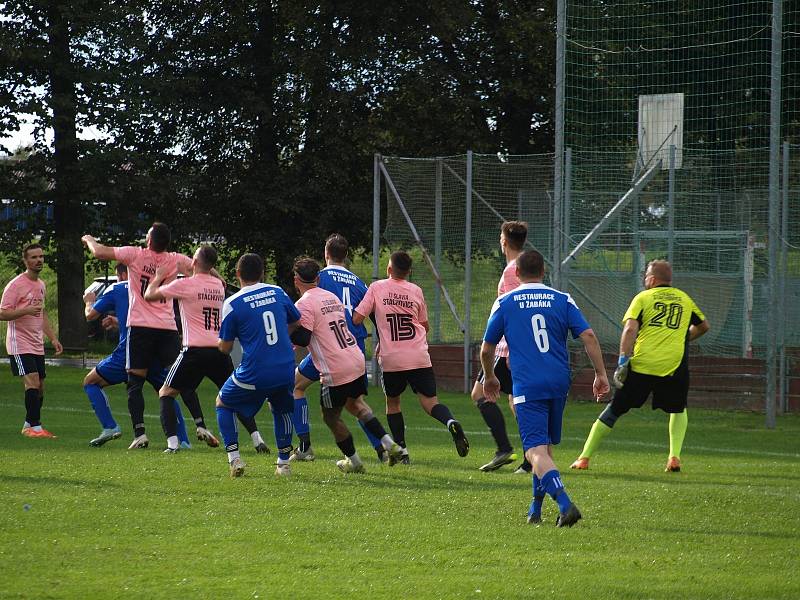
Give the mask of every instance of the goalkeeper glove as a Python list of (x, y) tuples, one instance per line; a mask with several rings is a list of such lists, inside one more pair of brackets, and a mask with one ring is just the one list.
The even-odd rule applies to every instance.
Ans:
[(622, 388), (630, 370), (630, 357), (621, 354), (618, 359), (618, 366), (614, 373), (613, 378), (614, 386), (618, 389)]

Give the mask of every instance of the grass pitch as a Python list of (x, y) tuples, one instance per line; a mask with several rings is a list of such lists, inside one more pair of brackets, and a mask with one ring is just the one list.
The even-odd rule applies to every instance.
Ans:
[[(0, 371), (0, 506), (0, 598), (209, 598), (349, 598), (797, 598), (800, 594), (798, 550), (800, 540), (800, 418), (783, 416), (776, 431), (764, 431), (762, 415), (691, 410), (681, 474), (663, 473), (667, 450), (666, 418), (661, 412), (634, 411), (621, 420), (585, 473), (568, 470), (599, 410), (596, 405), (568, 403), (564, 440), (555, 453), (568, 491), (585, 516), (573, 529), (555, 529), (556, 506), (547, 499), (544, 526), (525, 525), (531, 478), (512, 474), (510, 466), (492, 474), (476, 471), (493, 453), (492, 441), (466, 395), (443, 395), (471, 437), (471, 455), (460, 460), (445, 429), (425, 415), (411, 396), (403, 401), (413, 466), (381, 467), (357, 426), (350, 426), (369, 473), (345, 476), (334, 468), (339, 453), (316, 411), (312, 430), (317, 461), (294, 466), (290, 480), (273, 476), (274, 447), (269, 412), (257, 416), (273, 455), (256, 455), (245, 433), (241, 441), (248, 468), (245, 478), (230, 480), (223, 451), (195, 444), (193, 450), (165, 456), (153, 391), (146, 396), (151, 449), (127, 452), (131, 432), (123, 386), (110, 389), (111, 405), (126, 434), (100, 449), (86, 446), (99, 429), (81, 387), (81, 370), (49, 368), (43, 417), (45, 425), (60, 436), (57, 440), (26, 439), (18, 433), (24, 417), (20, 382)], [(211, 386), (200, 389), (209, 424), (216, 431)], [(369, 400), (380, 414), (380, 394), (373, 390)]]

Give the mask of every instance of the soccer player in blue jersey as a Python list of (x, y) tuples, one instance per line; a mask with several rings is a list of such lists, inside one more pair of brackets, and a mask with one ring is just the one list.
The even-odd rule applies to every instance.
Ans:
[(239, 455), (238, 436), (234, 415), (254, 416), (268, 400), (274, 417), (274, 427), (278, 456), (276, 475), (285, 476), (291, 474), (289, 459), (291, 452), (294, 372), (295, 361), (291, 335), (297, 328), (300, 314), (287, 294), (279, 287), (261, 282), (264, 271), (263, 259), (256, 254), (244, 254), (238, 261), (236, 271), (241, 290), (224, 301), (218, 348), (227, 355), (232, 351), (234, 340), (238, 338), (242, 348), (242, 361), (220, 390), (216, 402), (218, 425), (224, 441), (232, 477), (243, 476), (245, 465)]
[[(368, 333), (365, 325), (354, 325), (352, 319), (353, 308), (360, 303), (367, 291), (367, 286), (360, 278), (345, 267), (349, 249), (349, 244), (346, 238), (339, 234), (332, 234), (326, 240), (324, 252), (326, 267), (320, 271), (318, 287), (336, 295), (345, 307), (345, 316), (348, 328), (363, 353), (365, 352), (365, 343)], [(294, 394), (295, 402), (293, 424), (300, 443), (293, 453), (291, 459), (307, 461), (315, 460), (310, 441), (310, 428), (308, 416), (308, 407), (305, 391), (311, 384), (320, 379), (320, 374), (313, 361), (309, 353), (301, 362), (296, 371)], [(379, 459), (383, 462), (387, 462), (389, 457), (380, 440), (370, 433), (361, 421), (357, 421), (368, 438)]]
[[(99, 299), (91, 292), (84, 296), (86, 320), (91, 322), (112, 311), (117, 317), (105, 316), (102, 323), (106, 329), (117, 325), (119, 329), (119, 342), (112, 354), (104, 359), (88, 373), (83, 382), (85, 391), (95, 413), (103, 428), (99, 436), (89, 442), (91, 446), (99, 447), (111, 440), (121, 437), (121, 431), (110, 410), (107, 397), (102, 388), (127, 382), (126, 361), (127, 320), (128, 308), (128, 272), (126, 264), (118, 263), (116, 269), (118, 281), (105, 289)], [(182, 447), (190, 448), (184, 419), (177, 401), (175, 401), (178, 427), (178, 437)], [(147, 374), (147, 380), (158, 391), (164, 382), (167, 373), (166, 369), (150, 369)], [(185, 395), (197, 399), (196, 393), (192, 390), (188, 390)]]
[(556, 527), (573, 526), (581, 517), (581, 513), (567, 494), (552, 455), (552, 446), (560, 442), (563, 412), (571, 380), (567, 337), (569, 333), (582, 341), (595, 370), (593, 392), (598, 398), (610, 390), (598, 340), (570, 295), (543, 285), (544, 259), (538, 251), (525, 251), (517, 259), (516, 267), (521, 286), (496, 299), (488, 322), (481, 350), (481, 363), (485, 372), (484, 390), (487, 396), (496, 400), (500, 393), (500, 383), (494, 374), (493, 365), (496, 345), (504, 335), (509, 347), (509, 366), (513, 374), (513, 399), (525, 456), (533, 466), (533, 499), (528, 512), (528, 523), (540, 524), (542, 504), (547, 493), (560, 507)]

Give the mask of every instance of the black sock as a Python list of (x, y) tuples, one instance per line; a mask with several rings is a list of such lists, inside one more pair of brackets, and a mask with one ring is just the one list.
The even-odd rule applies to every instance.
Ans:
[(145, 433), (144, 421), (144, 401), (142, 389), (146, 379), (138, 375), (129, 374), (127, 383), (128, 403), (129, 412), (134, 430), (134, 436), (139, 437)]
[(166, 437), (177, 436), (177, 416), (174, 399), (170, 396), (162, 396), (160, 399), (160, 416), (163, 430), (164, 430)]
[(31, 427), (41, 425), (40, 415), (39, 390), (35, 388), (25, 389), (25, 399), (24, 399), (26, 410), (26, 420)]
[(356, 452), (352, 435), (350, 435), (342, 441), (337, 441), (337, 445), (342, 452), (347, 457), (353, 456)]
[(431, 411), (430, 415), (434, 418), (442, 423), (446, 426), (449, 420), (454, 420), (454, 418), (448, 407), (446, 405), (439, 403), (434, 406)]
[(383, 438), (384, 435), (386, 435), (386, 431), (377, 418), (373, 415), (370, 419), (366, 421), (362, 421), (365, 428), (375, 437), (379, 440)]
[[(297, 436), (299, 441), (298, 447), (301, 452), (307, 452), (310, 446), (310, 433), (299, 434), (298, 432)], [(352, 435), (350, 439), (352, 440)]]
[(206, 428), (204, 421), (204, 417), (197, 394), (195, 390), (189, 390), (185, 391), (181, 391), (181, 396), (185, 405), (189, 411), (196, 425), (196, 426)]
[(394, 441), (402, 447), (406, 448), (404, 419), (401, 411), (397, 413), (387, 414), (387, 419)]
[(505, 422), (502, 412), (496, 403), (487, 401), (481, 397), (476, 404), (496, 443), (499, 452), (510, 452), (512, 449), (506, 430)]
[(237, 417), (239, 421), (245, 428), (249, 434), (251, 434), (259, 429), (258, 428), (254, 417), (247, 417), (237, 412)]

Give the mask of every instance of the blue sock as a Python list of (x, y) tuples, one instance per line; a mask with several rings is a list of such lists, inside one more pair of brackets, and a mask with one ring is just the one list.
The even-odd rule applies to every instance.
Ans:
[(546, 493), (550, 495), (557, 503), (559, 507), (559, 511), (562, 513), (566, 512), (571, 504), (571, 501), (565, 490), (561, 480), (559, 471), (554, 469), (546, 473), (541, 479), (541, 485), (544, 489)]
[(280, 413), (273, 410), (274, 432), (279, 459), (288, 460), (292, 449), (291, 445), (292, 439), (292, 412)]
[(357, 419), (357, 422), (365, 434), (373, 448), (377, 450), (377, 449), (383, 449), (382, 442), (378, 439), (367, 429), (365, 425), (362, 421)]
[(533, 499), (529, 511), (529, 515), (534, 516), (541, 516), (542, 505), (546, 494), (539, 478), (534, 474), (532, 478), (532, 487)]
[(227, 452), (238, 450), (238, 433), (234, 411), (227, 407), (216, 406), (216, 410), (218, 426)]
[(292, 415), (292, 421), (295, 433), (299, 436), (310, 433), (310, 427), (308, 415), (308, 405), (306, 397), (294, 399), (294, 407)]
[(185, 422), (180, 405), (177, 399), (175, 399), (175, 409), (177, 417), (177, 436), (180, 442), (184, 442), (189, 445), (190, 445)]
[(105, 429), (113, 429), (119, 427), (111, 413), (106, 394), (100, 386), (96, 384), (90, 384), (83, 387), (90, 401), (92, 407), (101, 425)]

